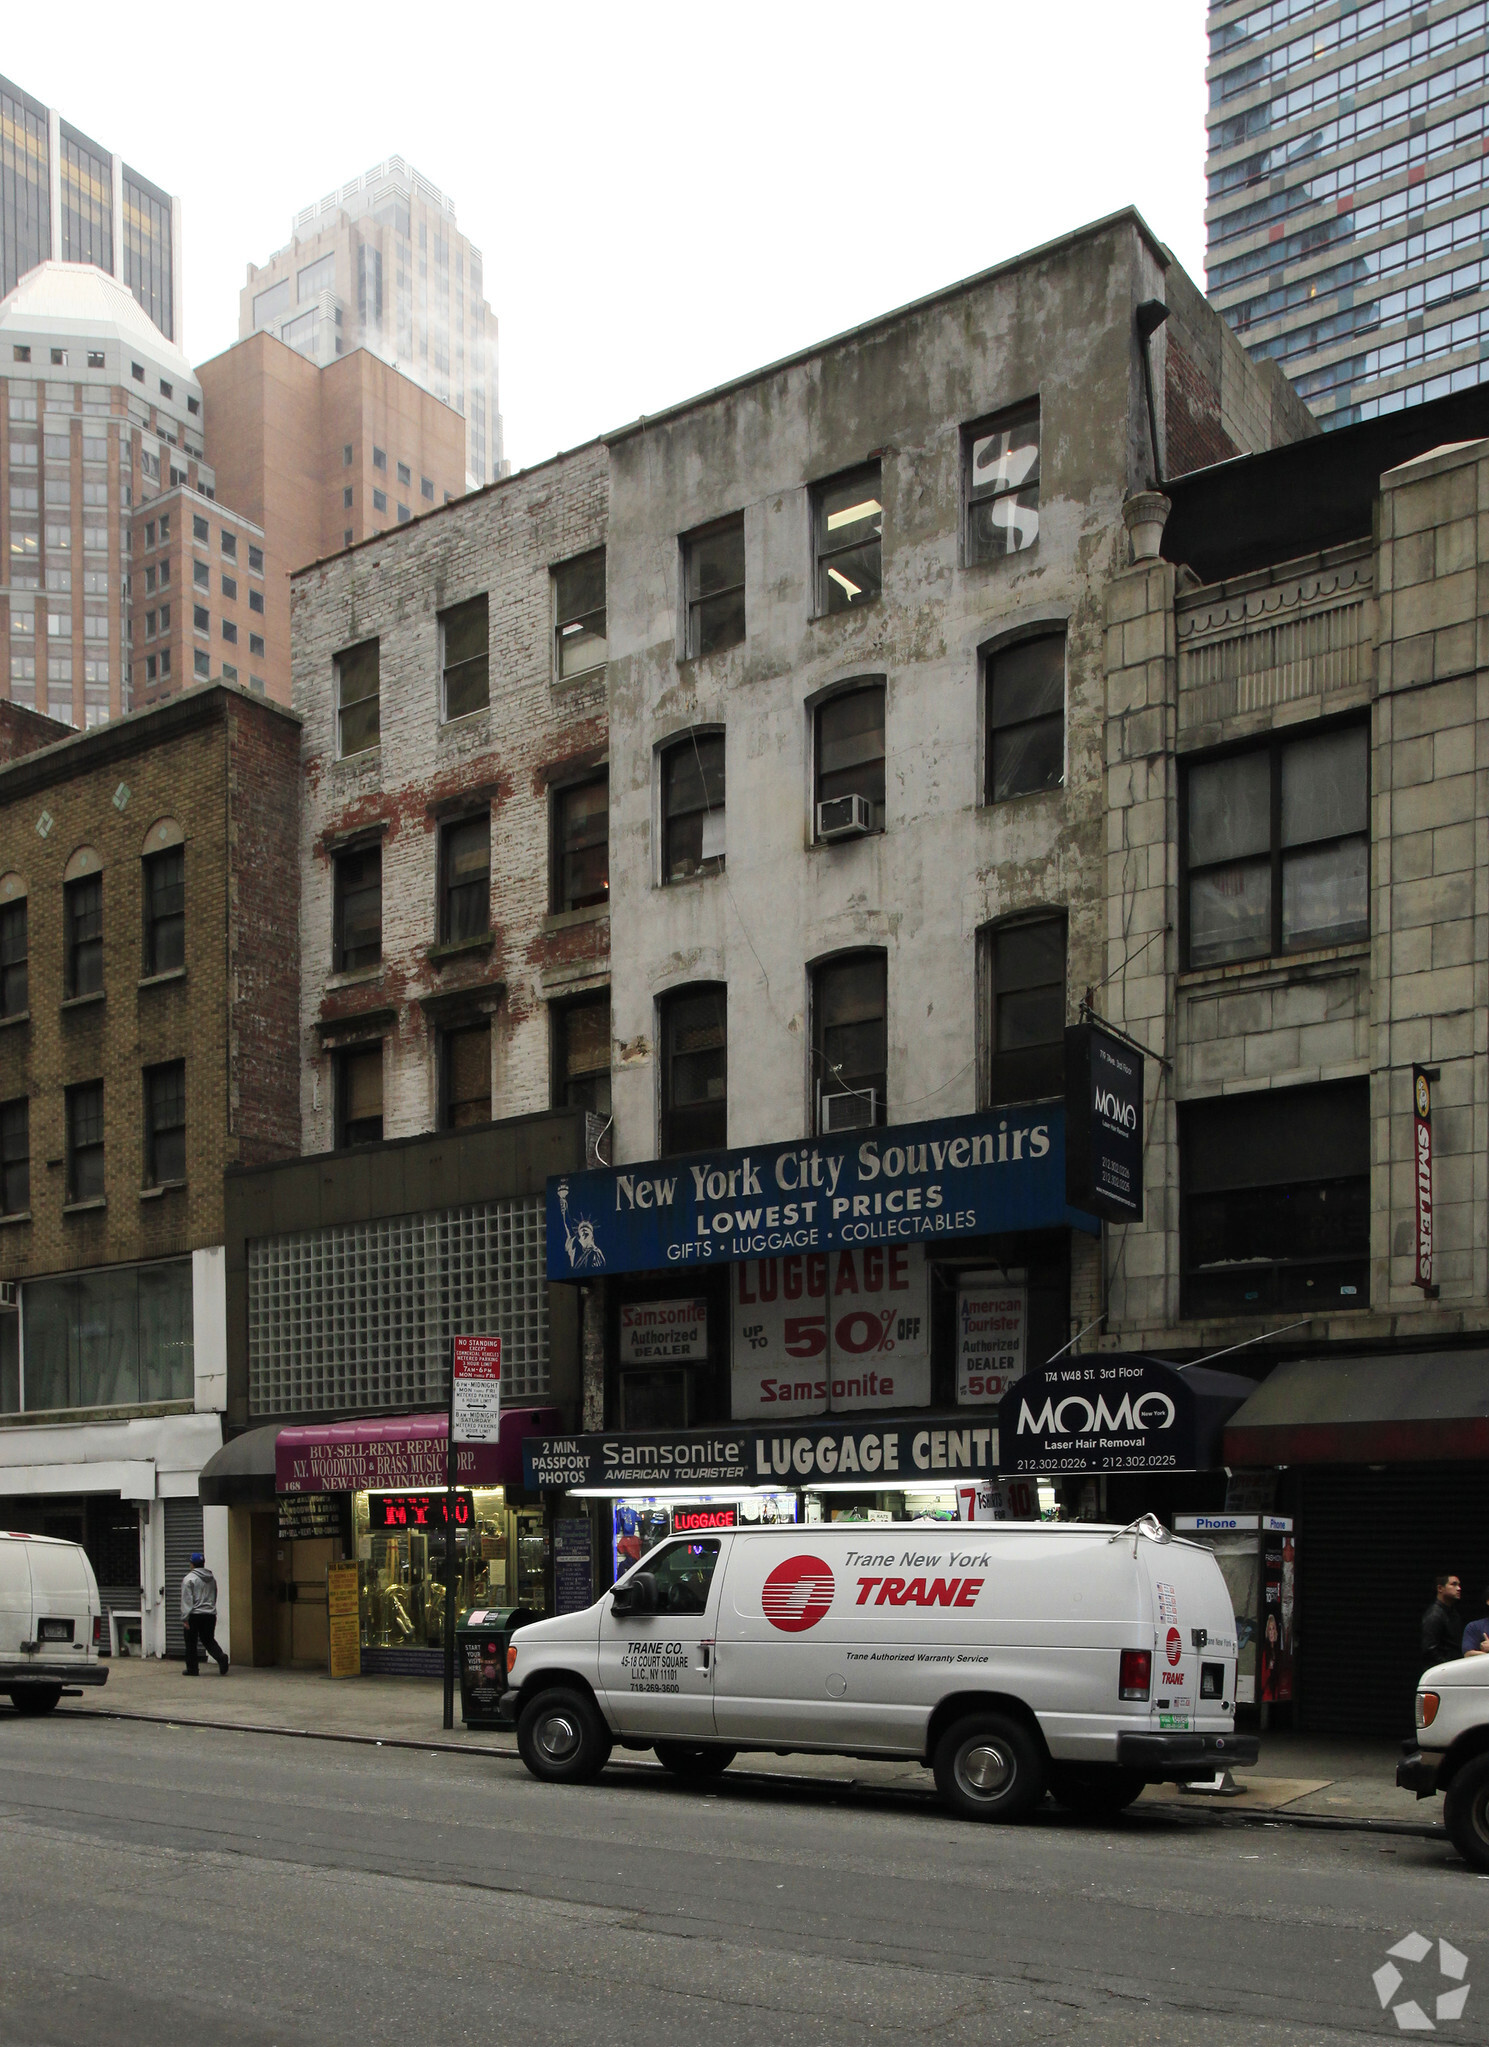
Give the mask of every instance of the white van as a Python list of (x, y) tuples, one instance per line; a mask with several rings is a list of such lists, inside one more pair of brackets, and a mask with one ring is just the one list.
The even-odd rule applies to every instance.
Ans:
[(507, 1706), (527, 1768), (546, 1781), (582, 1782), (602, 1769), (614, 1745), (654, 1749), (664, 1765), (689, 1778), (715, 1776), (741, 1751), (814, 1751), (870, 1758), (916, 1758), (932, 1768), (943, 1800), (962, 1816), (1006, 1820), (1031, 1809), (1048, 1789), (1064, 1804), (1094, 1813), (1120, 1811), (1150, 1781), (1193, 1779), (1257, 1759), (1257, 1739), (1234, 1734), (1237, 1631), (1229, 1596), (1213, 1555), (1146, 1518), (1126, 1529), (1088, 1524), (850, 1524), (748, 1528), (670, 1539), (653, 1550), (592, 1608), (522, 1627), (509, 1644)]
[(49, 1537), (0, 1531), (0, 1691), (8, 1690), (17, 1712), (29, 1715), (51, 1713), (66, 1689), (106, 1684), (108, 1672), (98, 1661), (102, 1632), (102, 1608), (94, 1572), (84, 1550), (77, 1544)]

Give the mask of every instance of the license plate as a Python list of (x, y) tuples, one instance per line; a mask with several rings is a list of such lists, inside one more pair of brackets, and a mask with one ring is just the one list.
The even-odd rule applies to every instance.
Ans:
[(71, 1642), (74, 1637), (74, 1622), (72, 1618), (41, 1618), (38, 1627), (38, 1640), (44, 1642)]

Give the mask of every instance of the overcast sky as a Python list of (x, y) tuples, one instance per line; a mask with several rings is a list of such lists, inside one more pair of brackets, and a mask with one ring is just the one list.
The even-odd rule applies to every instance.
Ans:
[(399, 154), (455, 200), (460, 228), (484, 251), (486, 293), (498, 317), (506, 451), (519, 467), (815, 341), (1132, 202), (1202, 286), (1205, 34), (1202, 0), (1048, 0), (1042, 5), (903, 0), (898, 4), (614, 5), (281, 6), (193, 10), (164, 41), (128, 13), (86, 0), (65, 18), (41, 6), (7, 13), (0, 65), (18, 83), (184, 201), (185, 351), (197, 363), (234, 341), (245, 266), (288, 242), (293, 214), (388, 155)]

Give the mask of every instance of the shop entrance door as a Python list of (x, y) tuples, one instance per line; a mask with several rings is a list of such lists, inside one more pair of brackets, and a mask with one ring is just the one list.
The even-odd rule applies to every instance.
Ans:
[(603, 1603), (599, 1629), (599, 1675), (606, 1702), (622, 1735), (654, 1735), (670, 1739), (699, 1739), (713, 1736), (713, 1651), (719, 1599), (721, 1538), (673, 1542), (655, 1552), (645, 1563), (657, 1587), (657, 1611), (643, 1614), (616, 1613), (608, 1599)]

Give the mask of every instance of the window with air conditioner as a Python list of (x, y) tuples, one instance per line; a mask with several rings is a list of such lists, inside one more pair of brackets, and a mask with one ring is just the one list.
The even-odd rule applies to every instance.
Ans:
[(887, 954), (881, 950), (868, 950), (835, 958), (817, 965), (812, 974), (812, 1038), (815, 1117), (817, 1134), (884, 1123), (887, 1119)]
[(885, 686), (880, 680), (837, 693), (817, 706), (814, 719), (815, 794), (815, 838), (824, 843), (883, 831), (885, 822)]

